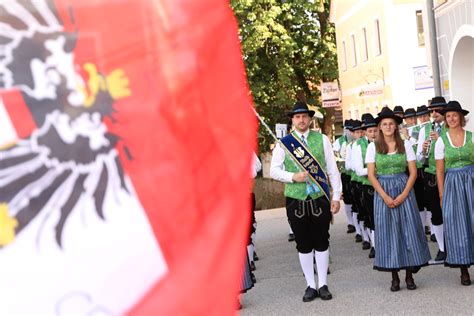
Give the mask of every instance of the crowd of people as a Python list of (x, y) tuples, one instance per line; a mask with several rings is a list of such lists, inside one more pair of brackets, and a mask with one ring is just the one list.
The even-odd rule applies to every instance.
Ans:
[[(293, 131), (279, 141), (273, 151), (270, 172), (271, 178), (285, 183), (286, 212), (295, 241), (299, 260), (307, 285), (302, 300), (307, 303), (318, 297), (324, 300), (332, 299), (327, 280), (329, 265), (329, 228), (333, 215), (338, 213), (342, 198), (348, 227), (347, 233), (355, 233), (355, 243), (362, 243), (362, 250), (369, 250), (368, 257), (373, 259), (374, 270), (392, 272), (390, 291), (400, 291), (400, 271), (405, 270), (405, 282), (407, 290), (415, 290), (417, 286), (413, 276), (428, 264), (441, 264), (461, 270), (460, 283), (466, 286), (471, 284), (469, 269), (474, 260), (474, 134), (464, 128), (468, 113), (457, 101), (446, 102), (443, 97), (435, 97), (425, 106), (404, 109), (400, 105), (392, 109), (384, 107), (376, 117), (369, 113), (362, 114), (361, 120), (344, 120), (344, 134), (332, 144), (327, 136), (309, 128), (314, 112), (303, 102), (297, 102), (288, 114), (292, 121)], [(437, 243), (439, 249), (432, 258), (428, 245), (429, 239)], [(317, 284), (314, 275), (314, 264), (317, 271)], [(254, 256), (249, 250), (249, 259)]]

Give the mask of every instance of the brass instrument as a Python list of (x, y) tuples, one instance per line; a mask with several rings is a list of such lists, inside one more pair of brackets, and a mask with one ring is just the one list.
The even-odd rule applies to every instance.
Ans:
[[(423, 151), (424, 156), (423, 163), (423, 167), (428, 167), (429, 165), (429, 159), (433, 144), (433, 141), (430, 135), (429, 140), (429, 144), (428, 149)], [(433, 122), (431, 126), (431, 131), (435, 131), (435, 123)]]

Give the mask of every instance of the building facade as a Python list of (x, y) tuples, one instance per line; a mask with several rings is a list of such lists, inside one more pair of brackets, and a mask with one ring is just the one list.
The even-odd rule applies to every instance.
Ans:
[(425, 0), (332, 0), (331, 5), (330, 20), (335, 23), (339, 71), (339, 77), (342, 94), (342, 105), (344, 118), (358, 119), (365, 111), (376, 115), (382, 107), (386, 105), (392, 108), (396, 105), (400, 105), (405, 108), (421, 106), (434, 96), (433, 83), (426, 45), (425, 33), (426, 27)]
[(474, 130), (474, 24), (474, 0), (435, 0), (434, 5), (437, 40), (439, 70), (440, 68), (440, 79), (442, 94), (448, 100), (456, 100), (460, 102), (462, 106), (471, 112), (470, 119), (467, 124), (467, 129)]

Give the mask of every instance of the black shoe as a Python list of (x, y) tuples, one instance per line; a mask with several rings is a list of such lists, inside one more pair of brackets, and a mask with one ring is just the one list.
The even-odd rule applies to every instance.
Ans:
[(395, 292), (400, 290), (400, 280), (398, 279), (392, 279), (392, 281), (390, 289), (393, 292)]
[(253, 256), (253, 261), (258, 261), (259, 259), (258, 255), (257, 255), (256, 251), (254, 251)]
[(405, 280), (407, 287), (408, 290), (415, 290), (417, 287), (415, 283), (414, 284), (414, 279), (412, 278), (406, 278)]
[(291, 242), (295, 240), (295, 237), (293, 233), (289, 233), (288, 236), (288, 241)]
[(350, 224), (348, 225), (347, 226), (347, 232), (348, 234), (353, 233), (356, 231), (355, 228), (355, 226)]
[(355, 238), (355, 242), (358, 243), (362, 242), (362, 236), (358, 234), (356, 234)]
[(254, 284), (258, 282), (257, 281), (254, 273), (251, 272), (251, 276), (250, 274), (251, 278), (251, 279)]
[(365, 241), (363, 241), (362, 245), (362, 249), (365, 250), (367, 250), (371, 248), (371, 246), (369, 242)]
[(315, 299), (318, 295), (318, 291), (308, 286), (303, 297), (303, 302), (309, 302)]
[(427, 235), (431, 235), (430, 228), (429, 226), (425, 226), (425, 234)]
[(330, 300), (332, 299), (332, 295), (329, 290), (327, 285), (325, 285), (320, 288), (319, 287), (318, 293), (322, 300)]
[(467, 286), (471, 285), (471, 281), (470, 276), (469, 274), (464, 274), (466, 275), (461, 275), (461, 283), (463, 286)]
[(251, 261), (250, 264), (250, 269), (251, 271), (255, 271), (256, 269), (256, 267), (253, 261)]
[(438, 251), (438, 252), (434, 260), (434, 261), (439, 262), (444, 262), (446, 259), (446, 253), (442, 251)]
[(368, 257), (372, 259), (373, 258), (375, 258), (375, 250), (373, 246), (370, 250)]
[(432, 242), (437, 242), (436, 236), (433, 234), (431, 234), (430, 239)]

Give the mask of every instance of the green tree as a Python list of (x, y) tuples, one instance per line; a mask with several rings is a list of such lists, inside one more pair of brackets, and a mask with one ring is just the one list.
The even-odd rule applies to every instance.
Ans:
[[(321, 107), (319, 99), (320, 93), (317, 87), (321, 81), (332, 81), (338, 77), (334, 26), (329, 21), (330, 0), (231, 0), (231, 5), (238, 20), (244, 59), (247, 71), (247, 76), (257, 110), (260, 114), (271, 127), (276, 123), (286, 123), (290, 120), (286, 115), (296, 100), (302, 100), (314, 106)], [(324, 133), (330, 133), (334, 114), (332, 109), (319, 109), (325, 116), (322, 126)], [(260, 150), (265, 151), (269, 150), (269, 144), (273, 142), (269, 134), (260, 126)]]

